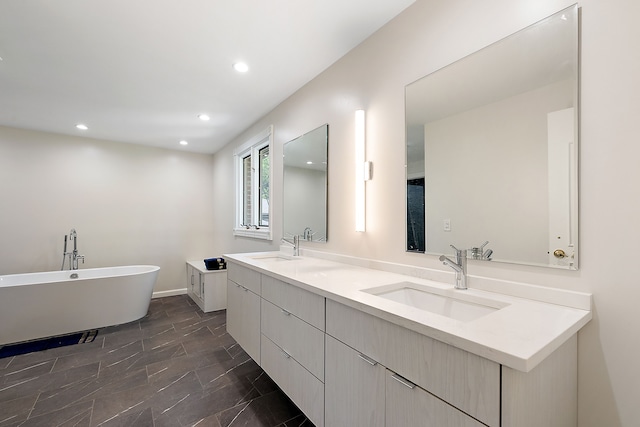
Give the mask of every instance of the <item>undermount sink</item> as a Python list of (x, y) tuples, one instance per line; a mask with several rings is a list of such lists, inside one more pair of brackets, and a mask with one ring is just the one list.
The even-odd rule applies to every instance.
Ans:
[(292, 261), (300, 258), (280, 254), (261, 254), (263, 255), (259, 255), (251, 257), (252, 259), (260, 261)]
[(459, 295), (460, 290), (455, 296), (448, 290), (432, 287), (426, 285), (408, 282), (401, 282), (363, 290), (365, 292), (385, 299), (403, 304), (429, 312), (465, 322), (477, 319), (505, 307), (506, 303), (472, 295)]

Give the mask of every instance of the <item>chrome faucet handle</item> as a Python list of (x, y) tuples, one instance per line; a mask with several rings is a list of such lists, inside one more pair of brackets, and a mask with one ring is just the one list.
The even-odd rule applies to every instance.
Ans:
[(454, 249), (456, 257), (456, 261), (460, 266), (462, 263), (462, 259), (466, 259), (466, 250), (461, 250), (457, 248), (453, 245), (451, 243), (450, 247)]

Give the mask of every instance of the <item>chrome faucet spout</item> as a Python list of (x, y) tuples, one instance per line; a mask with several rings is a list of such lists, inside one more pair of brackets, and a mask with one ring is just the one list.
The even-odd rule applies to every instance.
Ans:
[(462, 272), (462, 269), (460, 265), (459, 265), (454, 261), (444, 255), (439, 256), (439, 260), (443, 262), (444, 265), (447, 265), (457, 272)]

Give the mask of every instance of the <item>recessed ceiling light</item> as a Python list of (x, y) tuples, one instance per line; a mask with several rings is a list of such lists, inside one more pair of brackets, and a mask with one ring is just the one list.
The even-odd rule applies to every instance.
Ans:
[(306, 164), (311, 165), (314, 163), (311, 161), (307, 161)]
[(77, 129), (82, 130), (88, 130), (88, 127), (86, 125), (82, 124), (77, 124), (76, 127)]
[(179, 143), (184, 146), (188, 145), (188, 142), (185, 140), (181, 140)]
[(238, 72), (243, 73), (247, 72), (249, 69), (248, 65), (246, 63), (242, 62), (238, 62), (233, 64), (233, 68)]
[(205, 121), (209, 121), (210, 119), (210, 117), (206, 114), (199, 114), (198, 117), (200, 120)]

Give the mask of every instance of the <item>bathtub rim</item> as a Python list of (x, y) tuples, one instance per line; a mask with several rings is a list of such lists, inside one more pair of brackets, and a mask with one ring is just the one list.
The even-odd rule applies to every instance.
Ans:
[[(66, 281), (79, 281), (117, 277), (132, 276), (157, 272), (161, 269), (159, 266), (147, 264), (101, 267), (73, 270), (56, 270), (40, 272), (23, 273), (19, 273), (4, 275), (0, 275), (0, 288), (4, 287), (36, 285)], [(80, 276), (76, 278), (69, 277), (74, 273)], [(107, 272), (108, 271), (112, 274), (95, 274), (95, 273)], [(18, 281), (21, 278), (27, 278), (31, 280)]]

